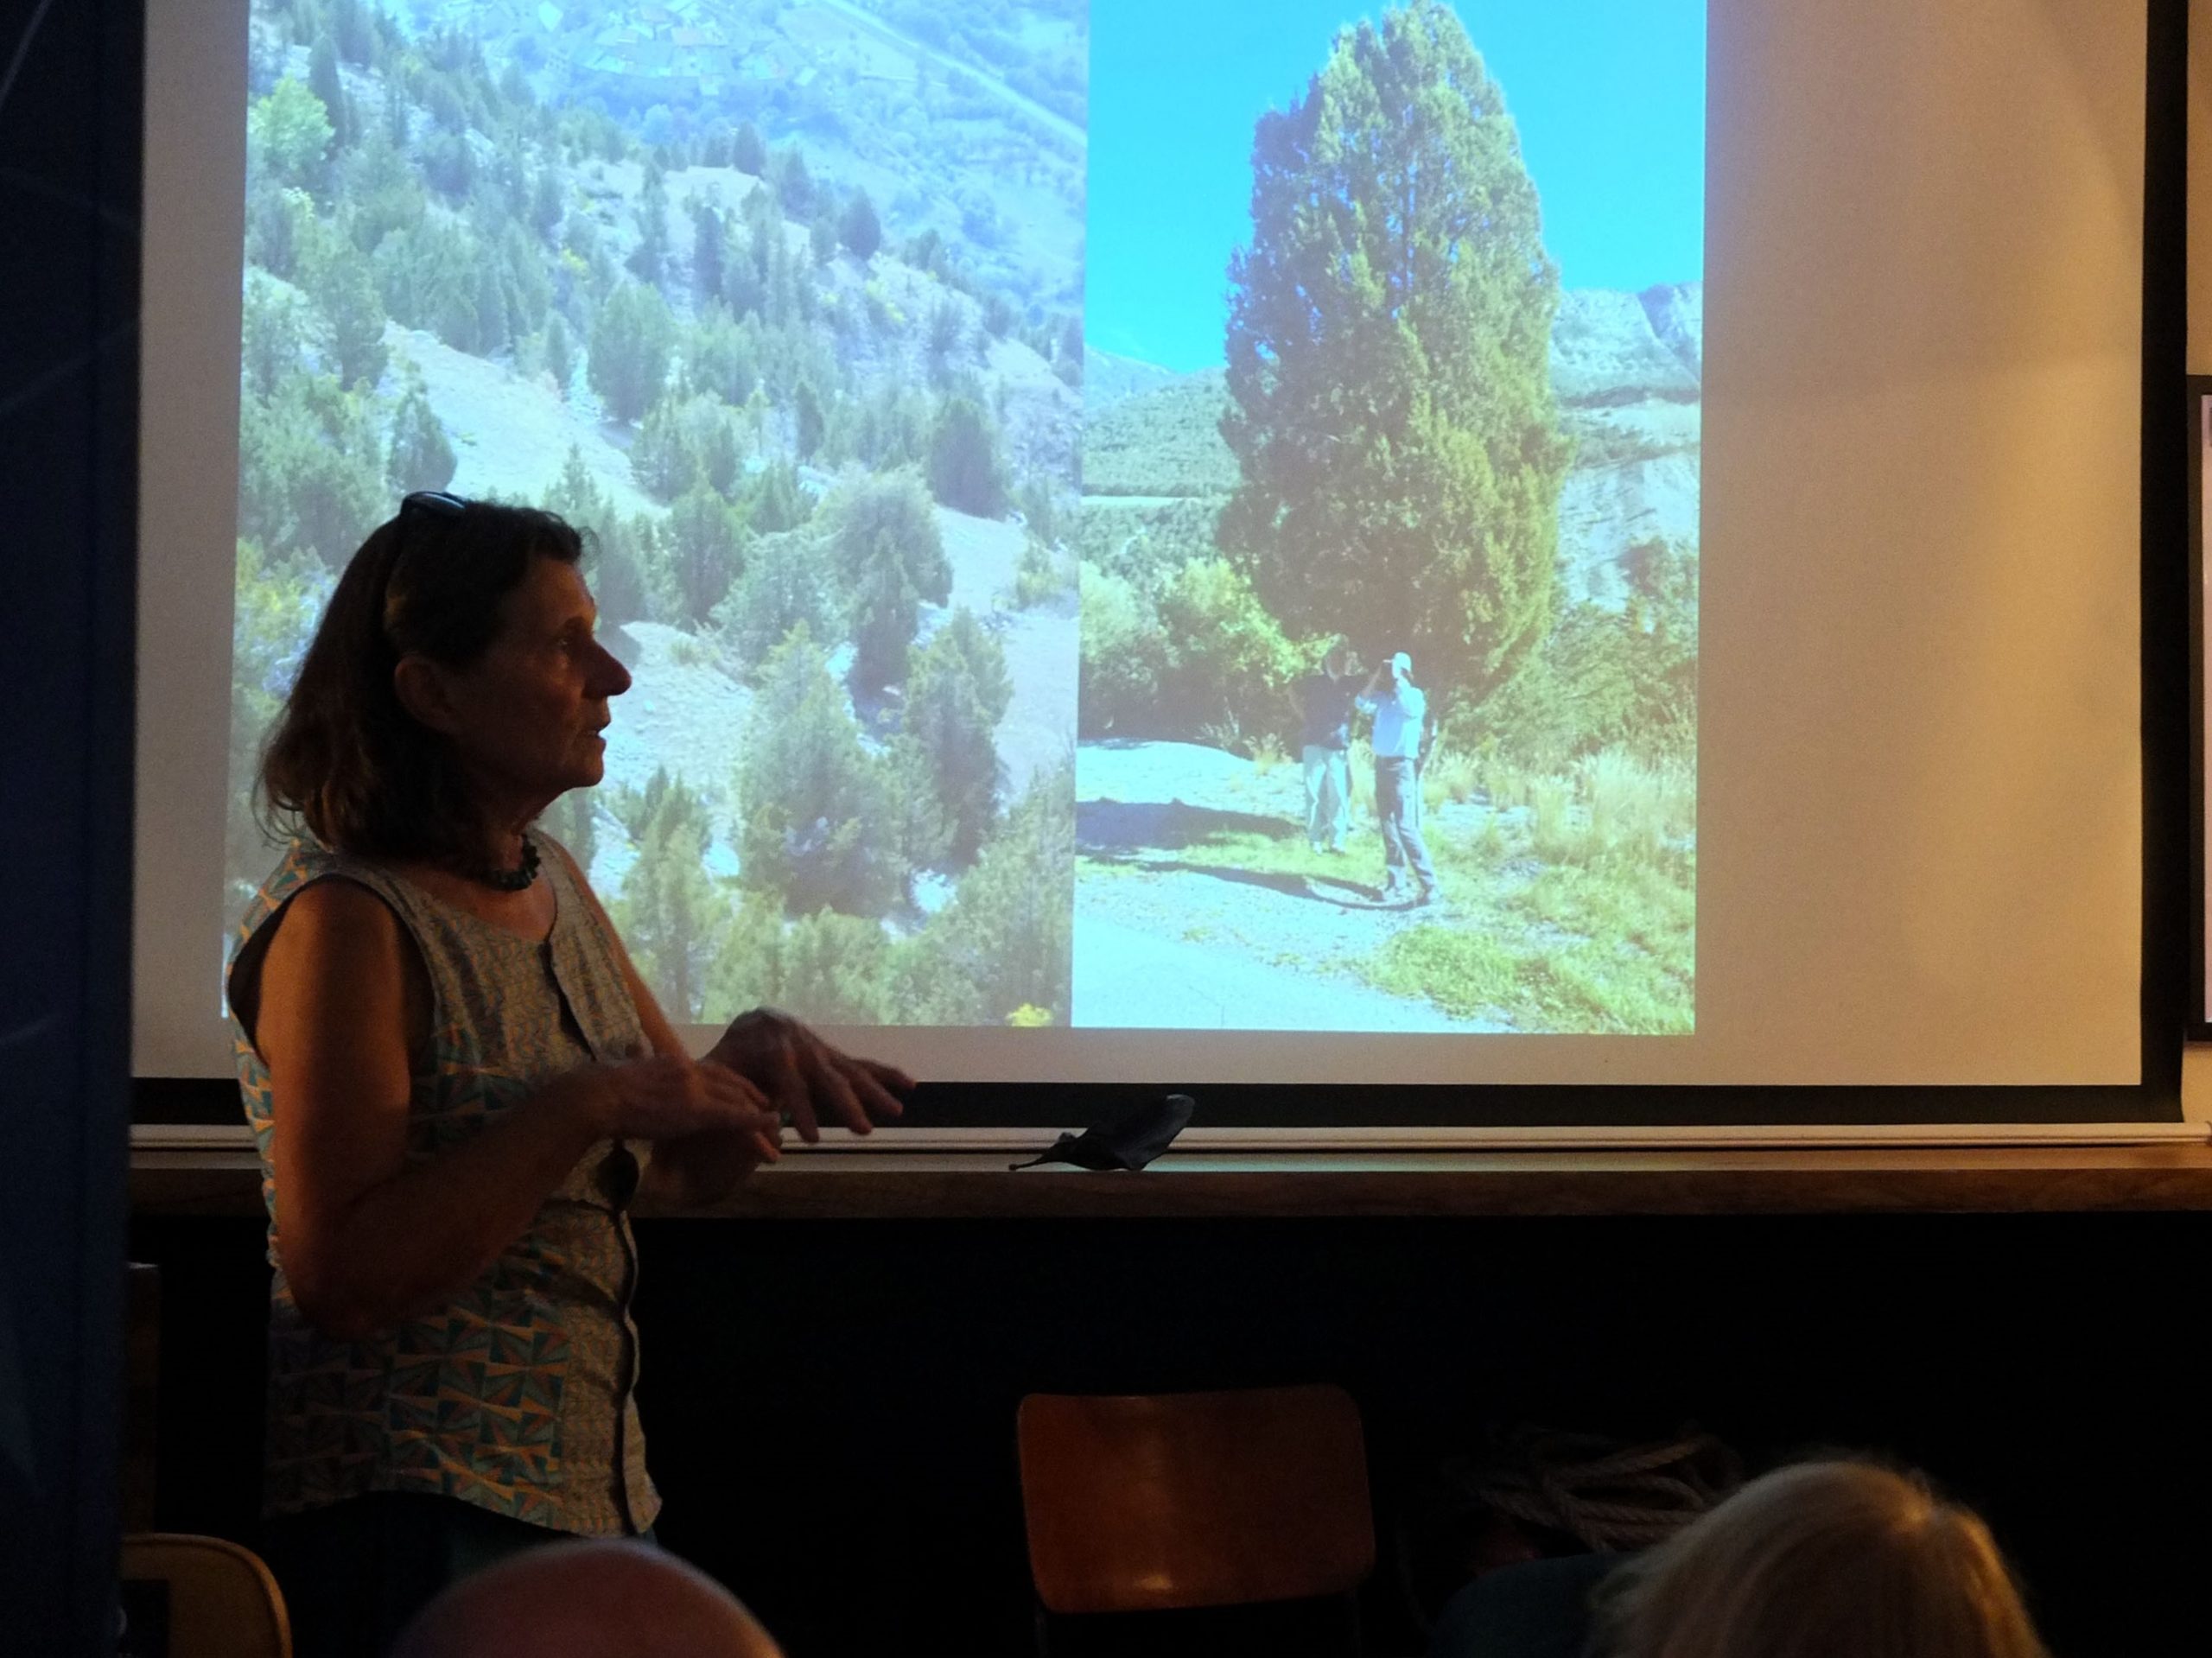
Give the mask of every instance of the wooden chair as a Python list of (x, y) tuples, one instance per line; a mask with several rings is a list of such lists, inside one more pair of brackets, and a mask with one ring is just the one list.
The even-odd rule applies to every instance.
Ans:
[(1350, 1649), (1359, 1649), (1357, 1590), (1375, 1566), (1376, 1550), (1363, 1434), (1356, 1405), (1341, 1388), (1313, 1386), (1141, 1396), (1027, 1395), (1018, 1408), (1019, 1458), (1029, 1556), (1039, 1603), (1039, 1650), (1049, 1648), (1051, 1616), (1151, 1612), (1344, 1596)]
[(168, 1585), (166, 1650), (170, 1658), (290, 1658), (292, 1648), (289, 1622), (281, 1591), (265, 1564), (250, 1550), (216, 1538), (179, 1534), (146, 1533), (124, 1538), (120, 1574), (124, 1580), (154, 1580)]

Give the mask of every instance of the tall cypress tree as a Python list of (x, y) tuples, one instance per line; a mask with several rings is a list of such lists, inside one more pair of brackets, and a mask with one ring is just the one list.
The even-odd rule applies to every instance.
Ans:
[(1435, 0), (1414, 0), (1339, 35), (1325, 66), (1287, 111), (1262, 116), (1254, 139), (1253, 244), (1231, 256), (1225, 438), (1239, 460), (1243, 480), (1221, 521), (1222, 541), (1249, 572), (1262, 602), (1295, 633), (1344, 632), (1371, 657), (1403, 647), (1414, 652), (1417, 677), (1442, 702), (1479, 701), (1504, 681), (1546, 632), (1551, 612), (1558, 494), (1570, 451), (1560, 431), (1547, 360), (1560, 280), (1541, 241), (1539, 201), (1503, 97), (1452, 11)]

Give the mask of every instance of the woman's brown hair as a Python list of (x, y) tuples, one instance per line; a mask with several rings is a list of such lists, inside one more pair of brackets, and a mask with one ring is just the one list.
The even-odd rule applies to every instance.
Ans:
[(1757, 1480), (1624, 1571), (1603, 1591), (1601, 1651), (1610, 1658), (2047, 1658), (1989, 1530), (1974, 1513), (1936, 1496), (1923, 1478), (1859, 1461), (1834, 1460), (1787, 1466)]
[(537, 556), (575, 564), (585, 549), (580, 533), (556, 514), (529, 508), (431, 496), (410, 498), (398, 513), (371, 533), (342, 573), (264, 749), (260, 772), (260, 797), (274, 824), (296, 821), (332, 849), (369, 857), (464, 862), (481, 856), (482, 821), (445, 738), (413, 719), (397, 696), (392, 673), (403, 657), (417, 654), (450, 668), (465, 669), (479, 659), (498, 635), (501, 600), (522, 584)]

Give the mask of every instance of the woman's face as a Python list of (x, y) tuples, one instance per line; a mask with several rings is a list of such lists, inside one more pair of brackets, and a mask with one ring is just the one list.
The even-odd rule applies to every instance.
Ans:
[(480, 659), (465, 670), (441, 670), (450, 736), (490, 805), (532, 816), (568, 789), (595, 785), (602, 778), (609, 699), (629, 689), (631, 675), (595, 638), (596, 607), (577, 568), (552, 556), (534, 557), (525, 580), (501, 600), (499, 630)]

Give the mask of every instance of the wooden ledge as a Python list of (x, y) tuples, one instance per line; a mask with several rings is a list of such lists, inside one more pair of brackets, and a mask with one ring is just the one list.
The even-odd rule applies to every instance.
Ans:
[[(2051, 1147), (1926, 1150), (1614, 1151), (1274, 1154), (1172, 1153), (1141, 1173), (1095, 1173), (1056, 1168), (1008, 1172), (1011, 1153), (798, 1153), (754, 1176), (728, 1202), (699, 1216), (787, 1219), (1290, 1217), (2158, 1211), (2212, 1210), (2212, 1146), (2187, 1144), (2105, 1147)], [(148, 1216), (252, 1216), (260, 1213), (257, 1170), (250, 1154), (226, 1152), (140, 1151), (133, 1159), (130, 1188), (135, 1212)]]

